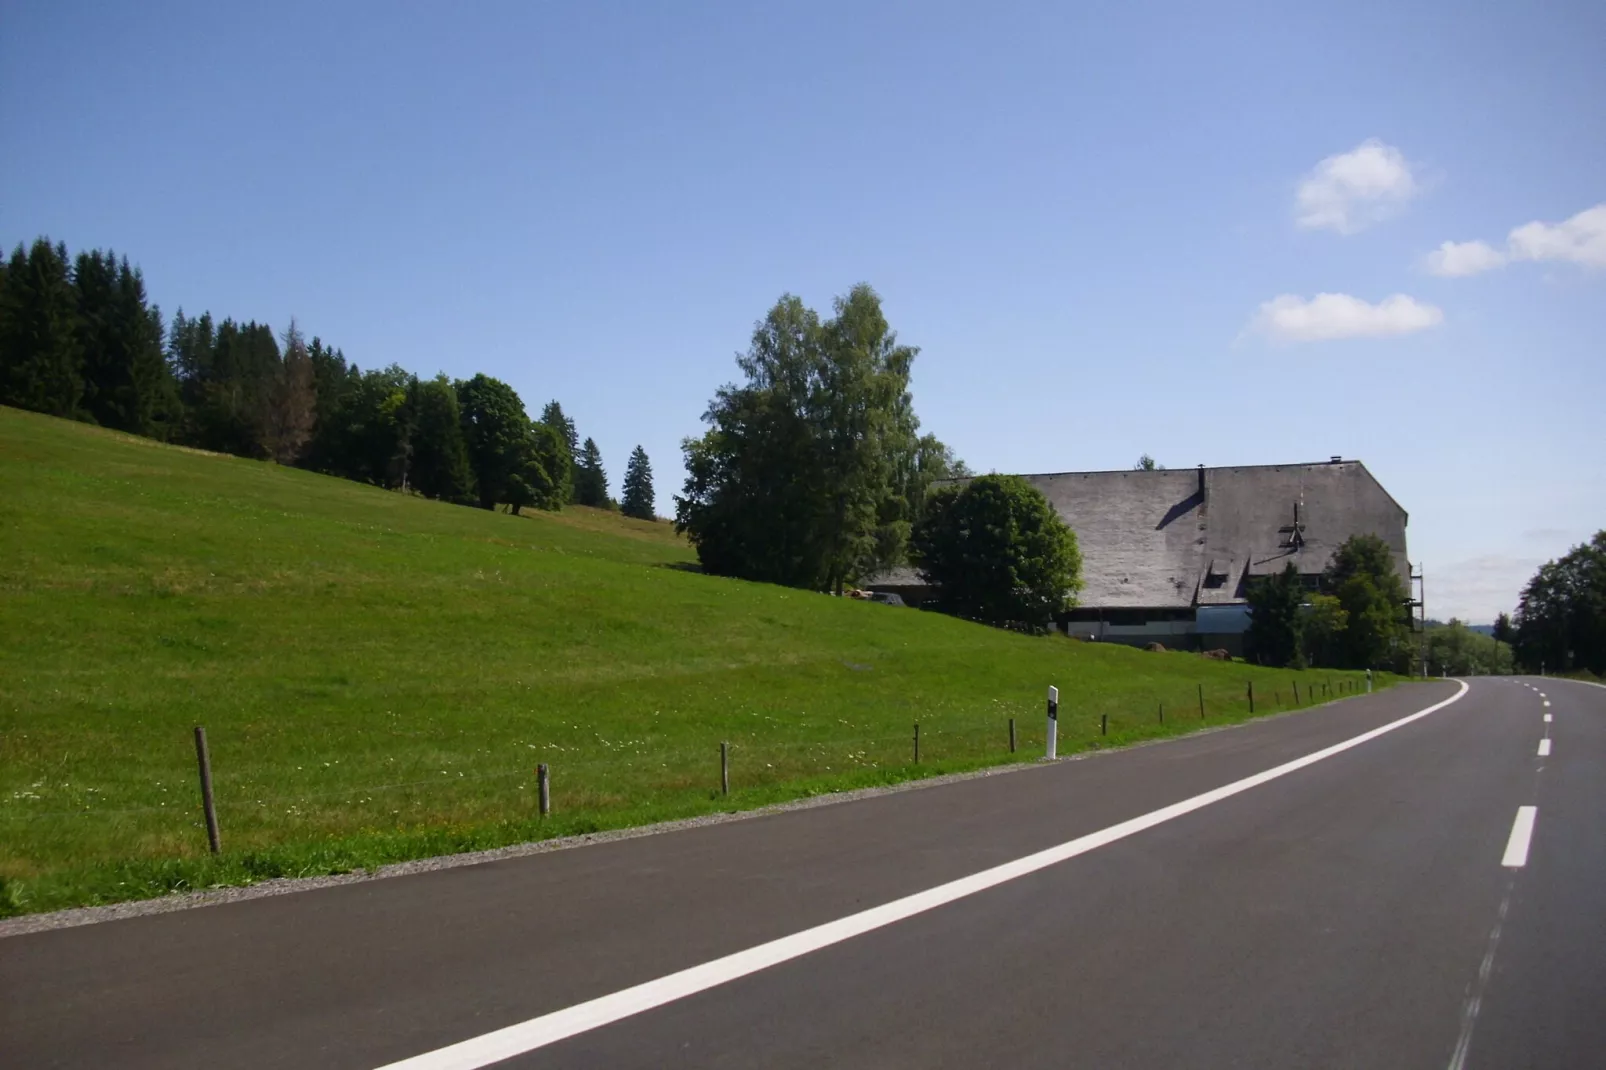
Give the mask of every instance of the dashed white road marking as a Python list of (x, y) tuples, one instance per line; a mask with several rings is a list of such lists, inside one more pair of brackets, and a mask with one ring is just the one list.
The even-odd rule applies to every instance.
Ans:
[(1537, 812), (1536, 806), (1523, 806), (1518, 809), (1501, 864), (1506, 867), (1519, 868), (1525, 866), (1527, 860)]
[(1548, 738), (1544, 738), (1539, 742), (1537, 753), (1538, 757), (1545, 757), (1550, 756), (1552, 741)]
[(1541, 704), (1545, 707), (1549, 707), (1551, 703), (1547, 700), (1545, 701)]
[(380, 1070), (478, 1070), (733, 981), (1023, 877), (1175, 819), (1332, 757), (1425, 717), (1456, 702), (1468, 692), (1469, 685), (1460, 680), (1457, 694), (1416, 712), (1323, 749), (1181, 801), (989, 869), (703, 963), (384, 1066)]
[(1548, 713), (1543, 715), (1543, 719), (1544, 723), (1552, 723), (1552, 715)]
[(1506, 891), (1498, 911), (1496, 922), (1491, 930), (1477, 976), (1471, 986), (1463, 1008), (1462, 1023), (1459, 1037), (1447, 1070), (1464, 1070), (1483, 995), (1492, 972), (1492, 967), (1505, 920), (1509, 910), (1516, 876), (1513, 872), (1508, 879)]

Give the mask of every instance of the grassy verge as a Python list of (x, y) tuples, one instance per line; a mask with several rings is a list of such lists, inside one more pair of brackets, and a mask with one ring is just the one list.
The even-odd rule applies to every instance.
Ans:
[[(586, 509), (524, 518), (443, 505), (271, 465), (204, 455), (0, 407), (0, 842), (0, 914), (45, 910), (276, 876), (336, 872), (411, 858), (774, 802), (785, 798), (1007, 762), (1007, 720), (1017, 718), (1021, 761), (1042, 751), (1044, 688), (1060, 686), (1062, 752), (1194, 729), (1202, 687), (1210, 724), (1247, 717), (1246, 684), (1255, 682), (1258, 714), (1293, 706), (1292, 687), (1355, 686), (1356, 674), (1273, 672), (1195, 658), (1005, 633), (930, 614), (703, 576), (670, 528)], [(191, 725), (208, 727), (225, 853), (209, 857), (198, 807)], [(543, 823), (535, 813), (533, 767), (551, 763), (555, 814)], [(719, 741), (732, 742), (733, 794), (717, 795)], [(921, 764), (912, 764), (912, 724), (921, 723)]]

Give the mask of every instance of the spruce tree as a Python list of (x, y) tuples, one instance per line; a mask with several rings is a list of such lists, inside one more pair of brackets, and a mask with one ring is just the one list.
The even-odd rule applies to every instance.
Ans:
[(0, 290), (0, 402), (61, 417), (79, 418), (83, 391), (82, 356), (76, 321), (76, 305), (65, 245), (52, 246), (46, 238), (38, 238), (26, 253), (20, 243), (8, 263)]
[(412, 485), (427, 497), (468, 504), (473, 499), (473, 482), (461, 426), (461, 416), (456, 394), (445, 375), (416, 385), (416, 426), (412, 459)]
[(73, 272), (78, 337), (83, 358), (84, 380), (83, 408), (90, 419), (102, 425), (150, 437), (166, 437), (168, 422), (176, 416), (176, 388), (162, 348), (162, 328), (159, 311), (148, 305), (142, 275), (124, 258), (119, 260), (114, 253), (95, 250), (78, 255)]
[[(539, 423), (553, 430), (568, 458), (571, 471), (579, 456), (579, 447), (575, 422), (564, 413), (560, 403), (554, 399), (544, 406)], [(559, 488), (564, 502), (575, 501), (576, 488), (571, 474), (570, 479)]]
[(638, 443), (630, 456), (624, 477), (621, 510), (624, 515), (646, 520), (656, 519), (651, 468), (648, 456)]
[(262, 385), (259, 424), (259, 438), (264, 454), (282, 464), (291, 464), (299, 460), (312, 432), (316, 418), (316, 404), (313, 363), (298, 325), (293, 318), (282, 338), (283, 355), (274, 365), (267, 381)]
[(574, 500), (576, 504), (595, 507), (607, 507), (609, 503), (607, 488), (607, 479), (599, 449), (593, 439), (586, 438), (575, 466), (574, 485)]

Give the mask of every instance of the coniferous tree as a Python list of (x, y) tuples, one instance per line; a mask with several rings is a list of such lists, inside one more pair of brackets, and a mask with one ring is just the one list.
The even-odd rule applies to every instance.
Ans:
[(344, 413), (361, 380), (359, 369), (348, 365), (341, 351), (324, 346), (321, 339), (315, 335), (307, 351), (312, 368), (315, 403), (314, 428), (301, 463), (314, 470), (340, 475), (344, 474)]
[(566, 500), (566, 490), (571, 479), (568, 451), (558, 431), (542, 422), (528, 423), (514, 445), (508, 482), (507, 501), (514, 515), (518, 515), (522, 507), (529, 506), (549, 510), (559, 510)]
[(299, 460), (312, 432), (317, 416), (313, 364), (299, 327), (293, 318), (282, 338), (283, 346), (282, 356), (275, 362), (260, 390), (258, 420), (258, 438), (263, 454), (282, 464), (291, 464)]
[(605, 507), (609, 505), (607, 479), (599, 449), (593, 439), (588, 437), (583, 444), (575, 466), (573, 499), (576, 504), (595, 507)]
[(65, 244), (51, 245), (46, 238), (38, 238), (26, 252), (19, 243), (7, 265), (0, 290), (0, 402), (60, 417), (79, 418), (83, 393), (82, 352), (77, 328), (76, 303)]
[(473, 498), (473, 481), (462, 431), (460, 412), (456, 394), (446, 376), (439, 375), (433, 379), (415, 384), (415, 429), (412, 457), (412, 486), (427, 497), (469, 504)]
[(645, 520), (656, 520), (654, 492), (650, 462), (643, 448), (638, 444), (630, 455), (625, 472), (621, 501), (621, 511), (624, 515)]
[[(579, 455), (579, 447), (575, 422), (564, 413), (560, 403), (554, 399), (544, 406), (539, 422), (555, 432), (569, 460), (572, 472)], [(572, 474), (570, 480), (562, 489), (564, 502), (575, 501), (575, 488)]]
[(73, 274), (79, 340), (84, 359), (84, 409), (88, 417), (101, 425), (152, 437), (167, 437), (168, 427), (178, 416), (176, 388), (162, 348), (163, 331), (159, 310), (148, 305), (142, 275), (126, 260), (97, 250), (78, 255)]

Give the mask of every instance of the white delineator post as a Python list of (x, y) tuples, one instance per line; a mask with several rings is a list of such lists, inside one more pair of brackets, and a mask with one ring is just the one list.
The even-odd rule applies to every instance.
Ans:
[(1046, 758), (1053, 759), (1057, 757), (1057, 720), (1058, 700), (1059, 694), (1057, 688), (1051, 685), (1048, 689), (1047, 714), (1046, 750)]
[(1369, 667), (1366, 671), (1367, 692), (1371, 693), (1373, 689), (1373, 675), (1372, 671)]

